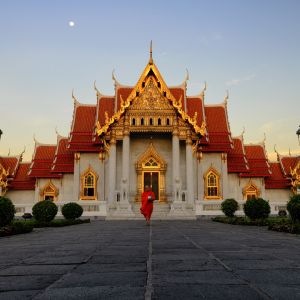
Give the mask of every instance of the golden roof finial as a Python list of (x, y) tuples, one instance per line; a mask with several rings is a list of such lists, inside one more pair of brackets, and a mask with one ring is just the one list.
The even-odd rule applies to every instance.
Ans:
[(244, 136), (245, 132), (245, 126), (243, 126), (243, 130), (242, 131), (241, 136)]
[(289, 156), (291, 156), (291, 149), (289, 147)]
[(227, 89), (226, 92), (224, 99), (224, 103), (227, 107), (227, 105), (229, 97), (229, 92)]
[(9, 147), (8, 155), (6, 156), (10, 156), (10, 149)]
[(79, 103), (74, 94), (74, 89), (72, 89), (72, 98), (74, 102), (74, 106), (75, 106)]
[(265, 145), (266, 139), (266, 133), (264, 131), (264, 137), (263, 142)]
[(280, 161), (280, 157), (278, 152), (276, 148), (276, 144), (274, 144), (274, 151), (277, 155), (277, 161)]
[(205, 80), (204, 85), (204, 86), (200, 94), (200, 95), (204, 101), (205, 94), (206, 88), (207, 90), (207, 84)]
[(150, 42), (150, 55), (149, 64), (153, 64), (152, 50), (152, 39)]
[(96, 83), (96, 79), (94, 82), (94, 89), (96, 92), (97, 99), (99, 99), (102, 95), (98, 89), (97, 88)]

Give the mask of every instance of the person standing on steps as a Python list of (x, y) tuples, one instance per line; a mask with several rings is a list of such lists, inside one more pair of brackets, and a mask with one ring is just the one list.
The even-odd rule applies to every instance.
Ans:
[(150, 223), (150, 220), (153, 209), (153, 202), (155, 199), (155, 195), (153, 191), (151, 191), (150, 187), (147, 185), (146, 184), (143, 194), (142, 192), (141, 206), (140, 210), (141, 212), (144, 216), (146, 220), (147, 225), (151, 224)]

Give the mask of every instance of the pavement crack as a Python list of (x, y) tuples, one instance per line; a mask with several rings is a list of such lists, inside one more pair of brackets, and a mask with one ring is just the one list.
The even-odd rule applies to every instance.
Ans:
[(145, 300), (151, 300), (153, 291), (152, 280), (152, 250), (153, 252), (152, 243), (152, 225), (150, 225), (149, 228), (149, 240), (148, 251), (147, 270), (147, 281), (145, 295)]

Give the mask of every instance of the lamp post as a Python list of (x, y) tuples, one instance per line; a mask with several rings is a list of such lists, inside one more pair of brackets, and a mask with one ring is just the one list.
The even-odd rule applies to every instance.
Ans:
[(298, 137), (298, 141), (300, 146), (300, 124), (299, 127), (297, 131), (296, 132), (296, 133)]
[(3, 132), (0, 128), (0, 139), (1, 141), (1, 137), (3, 133)]

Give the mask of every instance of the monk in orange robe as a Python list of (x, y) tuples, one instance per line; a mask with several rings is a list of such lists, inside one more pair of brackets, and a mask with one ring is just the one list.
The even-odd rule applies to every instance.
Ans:
[(153, 193), (148, 185), (145, 186), (145, 190), (142, 194), (142, 201), (140, 210), (141, 212), (144, 216), (148, 225), (150, 224), (150, 220), (153, 209), (153, 201), (155, 200), (155, 196), (154, 191)]

